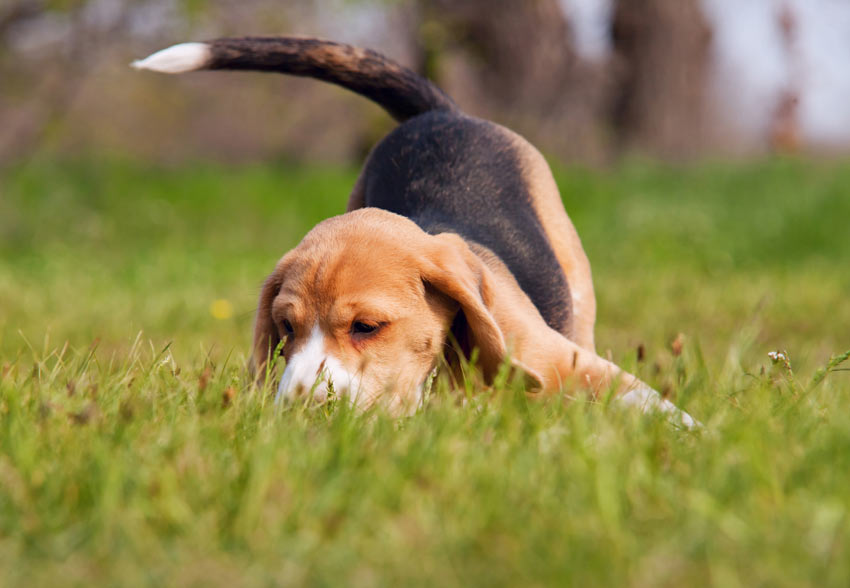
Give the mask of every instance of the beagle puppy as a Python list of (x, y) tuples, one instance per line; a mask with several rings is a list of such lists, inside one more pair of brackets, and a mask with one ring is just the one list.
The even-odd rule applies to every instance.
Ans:
[(488, 383), (504, 364), (512, 366), (527, 377), (533, 390), (550, 393), (578, 386), (596, 394), (612, 391), (627, 403), (669, 412), (685, 427), (695, 422), (635, 377), (597, 355), (594, 345), (595, 300), (590, 267), (575, 229), (565, 211), (552, 173), (541, 154), (523, 138), (502, 126), (464, 114), (445, 93), (425, 79), (374, 51), (312, 38), (282, 37), (278, 38), (233, 38), (171, 46), (133, 64), (136, 68), (171, 73), (219, 69), (269, 71), (316, 78), (347, 88), (378, 103), (401, 124), (373, 148), (351, 193), (346, 213), (321, 222), (279, 261), (261, 289), (254, 330), (252, 363), (256, 374), (263, 374), (273, 353), (282, 353), (286, 361), (276, 398), (287, 399), (309, 394), (321, 401), (332, 391), (364, 409), (379, 404), (394, 414), (408, 414), (421, 404), (424, 383), (436, 366), (445, 364), (458, 375), (463, 359), (472, 358)]

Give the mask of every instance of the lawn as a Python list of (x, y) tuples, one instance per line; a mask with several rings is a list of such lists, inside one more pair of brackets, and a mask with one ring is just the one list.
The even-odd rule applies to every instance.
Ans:
[[(850, 163), (789, 160), (676, 168), (633, 162), (603, 172), (561, 167), (555, 175), (593, 266), (598, 302), (598, 351), (636, 372), (704, 423), (699, 431), (682, 432), (660, 418), (624, 411), (605, 401), (528, 402), (514, 383), (457, 395), (437, 381), (425, 408), (402, 422), (352, 414), (343, 407), (275, 409), (269, 389), (251, 385), (246, 370), (254, 305), (264, 275), (317, 221), (342, 211), (357, 170), (279, 165), (227, 168), (201, 164), (166, 169), (92, 158), (71, 163), (39, 160), (0, 172), (0, 585), (417, 585), (846, 586), (850, 579), (850, 373), (841, 357), (850, 347)], [(791, 363), (772, 363), (767, 353), (785, 350)]]

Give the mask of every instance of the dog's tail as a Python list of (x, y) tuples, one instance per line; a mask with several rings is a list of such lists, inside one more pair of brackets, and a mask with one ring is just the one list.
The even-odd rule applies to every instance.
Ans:
[(182, 43), (162, 50), (132, 64), (135, 68), (167, 73), (181, 73), (199, 70), (244, 70), (267, 71), (315, 78), (342, 86), (366, 97), (380, 105), (399, 122), (432, 110), (459, 110), (454, 102), (431, 82), (380, 54), (370, 50), (313, 38), (285, 37), (246, 37), (242, 38), (224, 38), (202, 43)]

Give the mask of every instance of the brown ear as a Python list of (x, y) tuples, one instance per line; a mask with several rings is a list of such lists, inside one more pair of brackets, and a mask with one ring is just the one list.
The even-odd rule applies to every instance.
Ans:
[(265, 369), (281, 340), (278, 330), (272, 318), (272, 304), (280, 290), (282, 282), (282, 275), (278, 267), (265, 281), (260, 294), (255, 322), (253, 338), (253, 351), (251, 363), (252, 373), (257, 380), (265, 377)]
[[(430, 238), (430, 245), (422, 265), (421, 274), (423, 281), (458, 303), (463, 316), (456, 317), (453, 326), (455, 336), (466, 351), (478, 348), (478, 364), (487, 382), (491, 382), (508, 355), (505, 337), (492, 311), (493, 303), (498, 293), (495, 289), (490, 270), (459, 236), (452, 234), (440, 234)], [(540, 380), (538, 376), (519, 363), (512, 360), (514, 367), (525, 372), (531, 381)]]

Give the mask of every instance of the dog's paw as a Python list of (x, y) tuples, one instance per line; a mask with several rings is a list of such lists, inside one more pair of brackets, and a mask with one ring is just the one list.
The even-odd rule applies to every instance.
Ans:
[(681, 410), (668, 400), (663, 398), (657, 391), (645, 385), (632, 389), (615, 399), (624, 405), (638, 408), (643, 412), (657, 411), (666, 414), (668, 419), (674, 424), (689, 430), (700, 429), (703, 425), (686, 412)]

